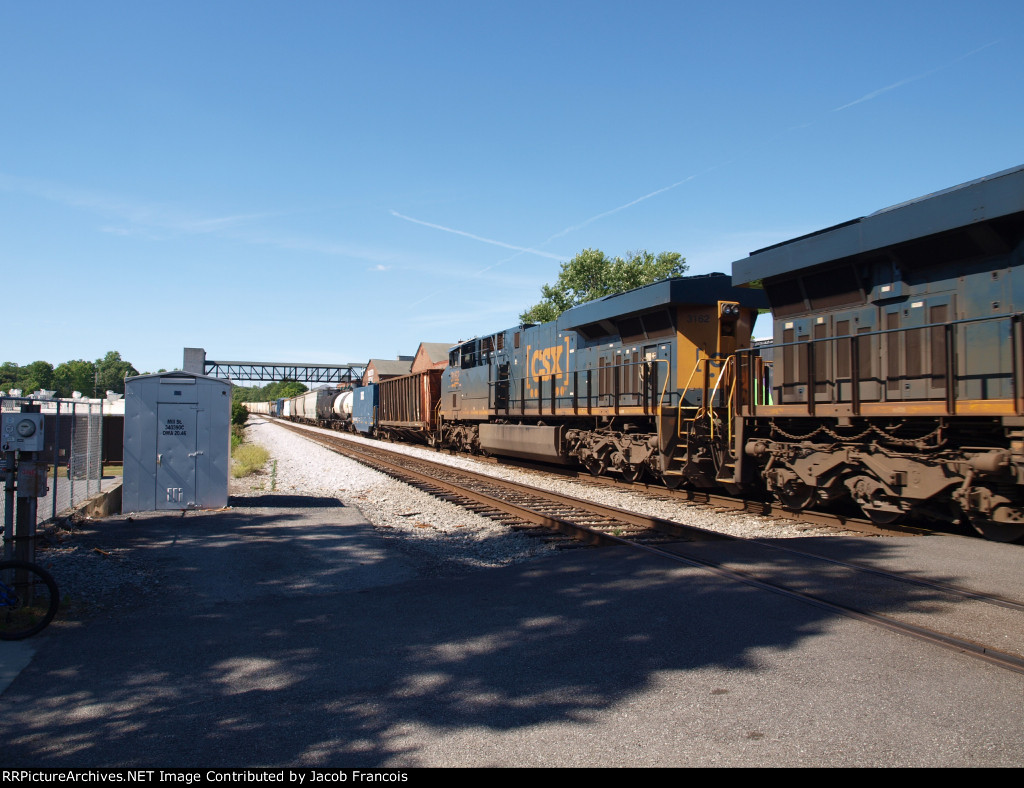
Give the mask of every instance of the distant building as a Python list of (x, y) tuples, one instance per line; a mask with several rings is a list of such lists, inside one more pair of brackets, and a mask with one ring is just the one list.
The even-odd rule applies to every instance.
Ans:
[(362, 381), (363, 386), (411, 373), (414, 356), (398, 356), (397, 360), (379, 359), (371, 359), (367, 364)]
[(456, 343), (432, 343), (424, 342), (419, 345), (412, 364), (411, 372), (416, 373), (432, 369), (442, 369), (448, 365), (449, 350)]

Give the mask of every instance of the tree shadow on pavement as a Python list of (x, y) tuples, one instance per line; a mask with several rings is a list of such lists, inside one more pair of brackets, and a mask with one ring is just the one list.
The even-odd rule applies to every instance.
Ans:
[[(143, 534), (125, 531), (125, 543), (166, 562), (167, 585), (158, 599), (123, 618), (105, 617), (55, 635), (3, 696), (1, 764), (9, 766), (379, 766), (537, 764), (514, 744), (526, 730), (579, 734), (614, 709), (624, 708), (666, 682), (691, 700), (681, 699), (663, 735), (685, 737), (702, 711), (684, 707), (696, 697), (715, 703), (730, 690), (714, 676), (757, 676), (766, 654), (786, 652), (832, 628), (836, 619), (826, 611), (665, 560), (619, 548), (577, 550), (525, 564), (441, 579), (394, 570), (377, 577), (391, 559), (371, 537), (355, 537), (334, 525), (328, 508), (316, 523), (224, 513), (216, 519), (167, 521)], [(892, 607), (928, 606), (935, 592), (909, 586)], [(886, 542), (851, 541), (848, 561), (882, 553)], [(474, 749), (467, 730), (490, 743)], [(834, 574), (819, 581), (832, 586), (843, 579)]]

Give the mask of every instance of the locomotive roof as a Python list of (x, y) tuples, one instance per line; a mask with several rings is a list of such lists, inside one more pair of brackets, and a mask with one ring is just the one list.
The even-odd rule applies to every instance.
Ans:
[(739, 285), (800, 270), (820, 264), (969, 225), (1024, 211), (1024, 165), (1022, 165), (880, 210), (867, 216), (856, 219), (753, 252), (748, 257), (733, 263), (733, 283)]
[(703, 275), (671, 278), (618, 294), (607, 296), (569, 309), (558, 318), (556, 324), (558, 330), (568, 330), (605, 320), (621, 317), (669, 304), (716, 304), (720, 300), (738, 301), (744, 307), (765, 309), (769, 306), (763, 290), (734, 288), (728, 275), (721, 273)]

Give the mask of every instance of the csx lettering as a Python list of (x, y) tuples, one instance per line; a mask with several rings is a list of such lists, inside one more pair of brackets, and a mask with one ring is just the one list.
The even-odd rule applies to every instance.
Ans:
[(535, 377), (544, 377), (558, 375), (562, 374), (561, 359), (564, 348), (560, 346), (535, 350), (532, 355), (530, 368), (531, 374)]
[(526, 396), (531, 397), (536, 397), (540, 395), (540, 388), (544, 382), (550, 380), (555, 389), (555, 396), (560, 397), (565, 396), (568, 390), (568, 373), (563, 367), (563, 356), (567, 357), (567, 351), (570, 343), (568, 338), (564, 338), (564, 344), (551, 347), (532, 350), (528, 344), (526, 353), (529, 361), (528, 373), (526, 381)]

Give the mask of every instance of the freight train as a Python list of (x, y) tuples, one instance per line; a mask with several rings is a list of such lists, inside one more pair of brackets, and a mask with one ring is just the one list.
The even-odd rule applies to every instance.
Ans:
[[(751, 496), (770, 496), (790, 510), (854, 504), (878, 524), (909, 517), (968, 522), (985, 537), (1002, 541), (1024, 540), (1024, 168), (1020, 166), (752, 253), (734, 264), (732, 277), (720, 274), (671, 279), (574, 307), (549, 324), (519, 326), (457, 344), (443, 372), (420, 373), (353, 390), (349, 414), (319, 422), (368, 434), (419, 439), (429, 445), (583, 466), (596, 475), (614, 473), (631, 480), (649, 476), (671, 487), (721, 488)], [(756, 314), (767, 308), (771, 310), (775, 333), (769, 346), (750, 340)]]

